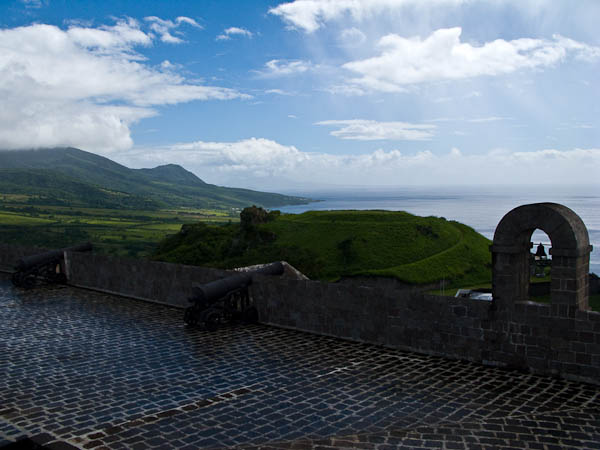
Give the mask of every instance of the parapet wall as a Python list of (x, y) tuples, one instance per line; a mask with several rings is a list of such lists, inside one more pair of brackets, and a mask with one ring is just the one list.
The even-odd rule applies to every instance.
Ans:
[[(509, 367), (600, 384), (600, 313), (588, 311), (575, 311), (565, 305), (516, 302), (511, 309), (495, 309), (493, 302), (427, 295), (415, 290), (399, 287), (362, 287), (350, 284), (327, 283), (262, 276), (256, 276), (251, 289), (259, 314), (260, 321), (267, 324), (411, 351), (466, 360), (489, 365)], [(72, 285), (170, 305), (181, 308), (188, 306), (187, 299), (191, 294), (192, 283), (203, 283), (226, 276), (229, 272), (213, 269), (139, 260), (131, 260), (84, 253), (68, 253), (69, 280)], [(18, 247), (0, 246), (0, 265), (11, 268), (18, 258), (36, 252)]]
[(188, 298), (192, 295), (192, 283), (204, 283), (227, 276), (232, 273), (223, 270), (135, 259), (124, 259), (100, 255), (84, 253), (68, 253), (68, 278), (71, 285), (169, 305), (182, 308), (190, 306)]
[(337, 284), (288, 280), (255, 283), (253, 289), (262, 322), (311, 332), (417, 352), (454, 358), (490, 365), (528, 370), (539, 374), (554, 375), (600, 384), (600, 312), (580, 311), (573, 315), (567, 307), (529, 302), (520, 302), (510, 311), (497, 311), (491, 302), (451, 297), (432, 296), (409, 290), (390, 292), (367, 288), (354, 288)]

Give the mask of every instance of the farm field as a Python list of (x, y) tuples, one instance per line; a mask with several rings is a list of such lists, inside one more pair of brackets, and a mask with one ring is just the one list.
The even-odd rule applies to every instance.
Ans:
[(239, 210), (234, 208), (230, 210), (213, 210), (181, 208), (151, 211), (55, 206), (41, 206), (15, 202), (16, 198), (11, 198), (9, 203), (5, 197), (0, 204), (0, 242), (20, 245), (59, 248), (87, 241), (93, 242), (98, 252), (111, 255), (131, 257), (147, 257), (153, 252), (158, 242), (170, 235), (178, 233), (183, 223), (206, 223), (215, 224), (239, 221)]

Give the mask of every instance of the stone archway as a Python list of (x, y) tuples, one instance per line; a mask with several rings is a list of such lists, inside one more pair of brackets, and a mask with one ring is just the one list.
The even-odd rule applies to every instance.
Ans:
[(554, 203), (537, 203), (517, 207), (505, 215), (498, 224), (494, 235), (493, 244), (490, 248), (492, 255), (492, 287), (494, 302), (498, 308), (511, 308), (514, 302), (527, 300), (530, 276), (529, 267), (529, 253), (532, 246), (530, 240), (534, 229), (540, 229), (548, 235), (552, 243), (551, 294), (552, 304), (570, 306), (565, 309), (566, 313), (574, 314), (574, 310), (588, 310), (588, 287), (589, 255), (592, 249), (586, 226), (578, 215), (570, 209), (562, 205)]

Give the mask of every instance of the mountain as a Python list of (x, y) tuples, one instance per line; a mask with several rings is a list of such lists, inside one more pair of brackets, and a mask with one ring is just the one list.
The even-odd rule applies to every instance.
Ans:
[(164, 165), (151, 169), (130, 169), (107, 158), (75, 148), (54, 148), (49, 149), (10, 151), (0, 151), (0, 193), (36, 195), (41, 198), (70, 202), (84, 203), (88, 206), (97, 206), (131, 208), (141, 204), (151, 209), (170, 207), (185, 207), (215, 209), (247, 206), (253, 204), (269, 207), (308, 203), (310, 199), (244, 189), (224, 187), (208, 184), (180, 166), (173, 164)]
[(175, 182), (181, 185), (189, 185), (196, 186), (201, 185), (206, 186), (206, 183), (192, 173), (186, 170), (180, 166), (175, 164), (168, 164), (149, 169), (138, 169), (137, 171), (157, 181), (171, 182)]
[(44, 169), (0, 169), (0, 196), (8, 194), (15, 195), (27, 195), (27, 202), (31, 204), (118, 209), (139, 209), (143, 210), (160, 208), (160, 203), (148, 197), (144, 197), (111, 190), (89, 184), (63, 174), (57, 171)]

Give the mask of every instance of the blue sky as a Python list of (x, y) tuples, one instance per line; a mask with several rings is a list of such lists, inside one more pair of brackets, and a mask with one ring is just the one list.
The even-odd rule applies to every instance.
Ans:
[(600, 2), (593, 0), (487, 0), (458, 0), (132, 1), (3, 0), (0, 4), (0, 97), (4, 106), (0, 111), (0, 148), (17, 149), (70, 145), (106, 156), (130, 167), (148, 167), (177, 162), (211, 184), (280, 190), (350, 185), (361, 186), (530, 183), (597, 183), (600, 161), (600, 33)]

